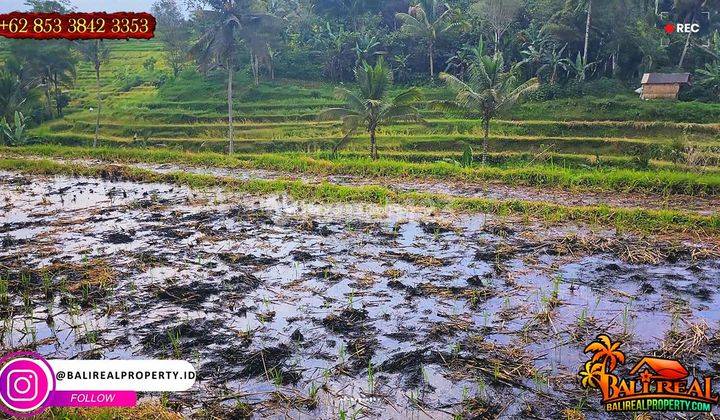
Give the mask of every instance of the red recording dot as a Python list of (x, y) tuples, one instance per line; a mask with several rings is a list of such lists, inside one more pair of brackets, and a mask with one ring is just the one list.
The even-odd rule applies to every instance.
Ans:
[(675, 24), (671, 23), (669, 23), (664, 26), (665, 33), (670, 34), (675, 33), (676, 28)]

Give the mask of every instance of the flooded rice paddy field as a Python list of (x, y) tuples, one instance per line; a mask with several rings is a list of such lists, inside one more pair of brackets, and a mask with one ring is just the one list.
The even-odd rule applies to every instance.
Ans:
[(720, 259), (716, 248), (704, 242), (648, 238), (580, 226), (546, 224), (508, 218), (447, 213), (412, 208), (304, 203), (278, 196), (261, 198), (215, 190), (198, 191), (178, 186), (80, 178), (27, 176), (0, 172), (0, 343), (4, 349), (32, 349), (51, 358), (183, 358), (194, 364), (200, 377), (192, 392), (169, 395), (172, 406), (186, 415), (202, 417), (285, 416), (296, 418), (380, 417), (385, 418), (561, 418), (578, 409), (589, 418), (604, 418), (597, 392), (584, 392), (576, 377), (586, 358), (582, 349), (601, 332), (621, 341), (628, 360), (625, 372), (643, 355), (679, 356), (688, 367), (716, 378), (720, 361), (719, 307)]

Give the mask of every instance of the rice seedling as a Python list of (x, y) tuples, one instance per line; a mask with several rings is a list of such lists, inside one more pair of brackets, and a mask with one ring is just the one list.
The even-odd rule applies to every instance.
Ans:
[(178, 358), (182, 356), (182, 350), (181, 337), (179, 329), (172, 330), (168, 330), (167, 336), (170, 343), (172, 355)]
[(283, 381), (283, 377), (282, 372), (280, 369), (274, 367), (268, 370), (268, 372), (272, 382), (275, 386), (277, 390), (278, 389), (282, 386)]
[(9, 283), (7, 279), (0, 275), (0, 304), (3, 305), (7, 305), (9, 302)]
[(375, 391), (375, 371), (372, 364), (372, 361), (369, 361), (368, 364), (367, 368), (367, 372), (368, 390), (369, 394), (373, 394)]

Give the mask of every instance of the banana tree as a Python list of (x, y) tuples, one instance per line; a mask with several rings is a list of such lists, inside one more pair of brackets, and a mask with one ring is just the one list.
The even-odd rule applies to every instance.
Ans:
[(578, 52), (575, 61), (571, 61), (569, 60), (566, 62), (568, 71), (575, 74), (576, 79), (580, 81), (585, 80), (588, 74), (588, 72), (592, 73), (596, 67), (596, 63), (585, 63), (582, 56), (580, 52)]
[(567, 71), (572, 64), (572, 62), (566, 58), (562, 57), (567, 46), (566, 45), (559, 49), (555, 48), (551, 50), (546, 51), (543, 57), (543, 63), (538, 70), (538, 74), (549, 73), (549, 82), (552, 86), (557, 82), (559, 71), (563, 70)]
[(697, 70), (698, 78), (698, 84), (707, 88), (711, 89), (716, 95), (720, 95), (720, 61), (714, 61), (714, 62), (706, 64), (704, 68)]

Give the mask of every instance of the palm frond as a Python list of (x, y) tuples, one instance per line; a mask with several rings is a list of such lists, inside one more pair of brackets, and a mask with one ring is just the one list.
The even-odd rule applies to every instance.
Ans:
[(396, 19), (400, 22), (402, 31), (410, 35), (423, 36), (429, 32), (427, 26), (421, 21), (410, 15), (406, 13), (396, 13)]
[(402, 92), (393, 98), (392, 102), (396, 105), (405, 105), (417, 102), (422, 99), (422, 92), (417, 87), (413, 87)]
[(440, 100), (436, 101), (431, 101), (427, 106), (432, 110), (440, 111), (445, 112), (449, 112), (462, 113), (467, 111), (467, 109), (459, 104), (457, 101), (443, 101)]
[(352, 114), (348, 114), (342, 117), (343, 129), (346, 137), (350, 135), (359, 129), (362, 124), (364, 120), (363, 115)]
[(442, 72), (439, 76), (440, 80), (444, 81), (450, 89), (452, 91), (456, 93), (463, 91), (472, 91), (471, 87), (467, 84), (458, 78), (448, 73)]
[(380, 119), (382, 122), (403, 121), (419, 121), (422, 119), (420, 114), (418, 110), (413, 106), (407, 105), (403, 105), (399, 106), (389, 105), (381, 112)]
[(348, 116), (359, 115), (352, 110), (345, 108), (331, 108), (324, 110), (316, 117), (320, 120), (336, 120), (344, 118)]

